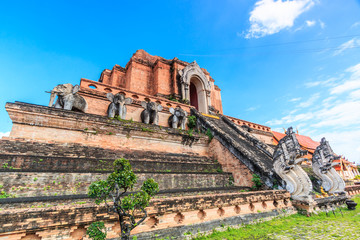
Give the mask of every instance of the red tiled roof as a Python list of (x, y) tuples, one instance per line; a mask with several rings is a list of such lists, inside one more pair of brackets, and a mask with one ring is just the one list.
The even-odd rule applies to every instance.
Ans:
[[(300, 145), (308, 150), (313, 153), (316, 148), (316, 147), (320, 145), (320, 143), (312, 140), (310, 137), (302, 135), (296, 134), (296, 137)], [(273, 134), (275, 139), (274, 139), (275, 144), (277, 144), (286, 134), (281, 133), (274, 131), (272, 131)]]
[(340, 171), (341, 169), (341, 165), (335, 165), (334, 168), (336, 171)]

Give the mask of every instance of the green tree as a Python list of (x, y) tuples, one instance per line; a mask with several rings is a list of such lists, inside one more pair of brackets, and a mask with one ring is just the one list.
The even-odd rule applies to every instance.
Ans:
[[(147, 215), (147, 211), (145, 209), (149, 204), (150, 198), (156, 194), (159, 190), (158, 185), (153, 179), (147, 179), (143, 184), (139, 192), (128, 194), (125, 194), (130, 190), (132, 190), (137, 181), (136, 175), (134, 173), (128, 160), (122, 158), (114, 161), (114, 172), (110, 174), (106, 180), (99, 180), (92, 183), (89, 187), (88, 193), (89, 197), (94, 198), (96, 204), (104, 203), (108, 210), (118, 214), (121, 231), (121, 239), (125, 240), (129, 239), (131, 230), (132, 230), (146, 219)], [(108, 203), (112, 201), (112, 205)]]
[(105, 222), (94, 222), (88, 227), (87, 231), (87, 235), (94, 240), (105, 240), (106, 238), (106, 229), (104, 223)]

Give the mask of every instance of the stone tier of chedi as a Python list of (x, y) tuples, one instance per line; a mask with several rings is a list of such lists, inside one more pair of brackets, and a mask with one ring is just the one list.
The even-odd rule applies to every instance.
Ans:
[[(184, 130), (186, 119), (177, 119), (172, 116), (180, 111), (190, 114), (190, 107), (194, 107), (200, 112), (206, 114), (222, 113), (222, 106), (220, 88), (214, 84), (214, 80), (207, 71), (199, 66), (196, 62), (188, 63), (175, 58), (171, 60), (167, 60), (161, 57), (151, 55), (142, 50), (138, 50), (131, 58), (124, 68), (116, 64), (112, 70), (105, 69), (102, 73), (98, 81), (85, 79), (81, 79), (80, 85), (70, 86), (72, 84), (61, 84), (57, 86), (50, 92), (51, 94), (49, 106), (53, 106), (57, 108), (69, 109), (74, 105), (73, 110), (99, 115), (113, 117), (117, 115), (122, 119), (138, 121), (153, 122), (161, 126), (172, 127), (180, 125)], [(232, 121), (240, 126), (244, 125), (248, 126), (256, 131), (256, 136), (267, 144), (271, 144), (271, 131), (269, 127), (230, 117)], [(155, 107), (149, 114), (149, 102), (153, 105), (161, 105), (161, 109), (157, 109), (154, 113)], [(57, 95), (58, 98), (54, 105), (54, 99)], [(145, 114), (150, 119), (144, 119)]]

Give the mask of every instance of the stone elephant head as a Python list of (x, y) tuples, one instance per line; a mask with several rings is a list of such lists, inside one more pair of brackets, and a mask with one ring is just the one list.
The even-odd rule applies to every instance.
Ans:
[(125, 98), (125, 95), (122, 93), (118, 93), (114, 95), (111, 93), (107, 93), (107, 95), (106, 95), (110, 102), (111, 102), (108, 107), (108, 117), (112, 118), (116, 116), (114, 115), (118, 115), (121, 119), (125, 119), (127, 111), (126, 105), (131, 104), (133, 100), (130, 98)]
[(179, 107), (174, 108), (170, 108), (169, 110), (172, 114), (169, 118), (169, 126), (173, 128), (177, 128), (180, 126), (181, 129), (184, 130), (185, 130), (185, 126), (187, 118), (187, 112)]
[(163, 107), (159, 104), (155, 102), (147, 102), (143, 101), (142, 100), (141, 105), (144, 109), (141, 114), (141, 119), (143, 123), (148, 124), (153, 124), (158, 125), (159, 118), (158, 113), (158, 112), (162, 111)]
[[(50, 92), (51, 94), (49, 103), (49, 107), (61, 108), (62, 109), (69, 110), (73, 110), (77, 111), (86, 112), (87, 108), (87, 103), (85, 99), (77, 93), (81, 87), (78, 85), (73, 86), (73, 85), (69, 83), (67, 84), (60, 84), (54, 87)], [(53, 105), (53, 103), (55, 99), (57, 95), (57, 99), (55, 103)]]

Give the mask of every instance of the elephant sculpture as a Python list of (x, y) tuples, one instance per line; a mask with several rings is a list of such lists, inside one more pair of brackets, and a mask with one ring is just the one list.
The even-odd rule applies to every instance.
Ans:
[(178, 128), (180, 124), (180, 128), (183, 130), (185, 130), (185, 126), (187, 118), (187, 112), (180, 108), (181, 107), (176, 107), (175, 109), (173, 108), (169, 108), (170, 113), (172, 113), (172, 114), (169, 118), (168, 122), (170, 127), (174, 128)]
[[(81, 87), (78, 85), (73, 86), (73, 85), (69, 83), (67, 84), (60, 84), (54, 87), (49, 93), (51, 93), (49, 104), (49, 107), (61, 108), (61, 109), (78, 111), (82, 112), (86, 112), (88, 106), (86, 100), (81, 96), (77, 93)], [(57, 99), (55, 103), (54, 105), (53, 103), (55, 99), (57, 95)]]
[(312, 160), (312, 167), (314, 172), (322, 181), (322, 186), (325, 191), (331, 194), (338, 193), (345, 193), (345, 182), (333, 167), (341, 163), (333, 163), (334, 160), (340, 159), (340, 156), (335, 155), (328, 142), (325, 138), (322, 138), (320, 144), (316, 149), (313, 155)]
[(141, 105), (144, 109), (141, 114), (141, 119), (143, 123), (147, 124), (151, 124), (158, 125), (159, 118), (158, 113), (158, 112), (162, 111), (163, 107), (159, 104), (155, 102), (147, 102), (143, 101), (142, 100)]
[(118, 93), (114, 95), (111, 93), (107, 93), (107, 97), (111, 103), (109, 104), (107, 113), (109, 118), (114, 118), (116, 114), (117, 115), (121, 118), (119, 119), (125, 119), (127, 111), (126, 105), (133, 103), (131, 98), (125, 98), (125, 95), (121, 93)]
[(273, 157), (273, 164), (274, 170), (282, 179), (286, 184), (286, 189), (290, 192), (291, 196), (294, 200), (309, 201), (313, 201), (310, 195), (312, 190), (312, 183), (306, 172), (302, 169), (300, 165), (306, 158), (302, 157), (307, 154), (307, 151), (301, 149), (295, 134), (291, 126), (286, 132), (286, 136), (281, 139), (275, 149)]

